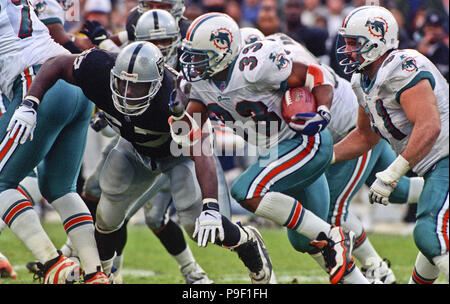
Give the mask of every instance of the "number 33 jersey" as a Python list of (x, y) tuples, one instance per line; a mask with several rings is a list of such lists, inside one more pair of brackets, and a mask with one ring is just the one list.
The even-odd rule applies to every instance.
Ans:
[(436, 102), (439, 110), (441, 123), (441, 133), (433, 147), (426, 157), (419, 162), (413, 169), (418, 175), (422, 175), (433, 166), (436, 161), (448, 155), (449, 151), (449, 123), (448, 118), (449, 96), (449, 87), (447, 82), (434, 65), (424, 56), (415, 50), (408, 49), (406, 50), (395, 50), (387, 57), (380, 67), (374, 79), (370, 82), (361, 74), (354, 74), (351, 82), (359, 103), (365, 110), (370, 119), (372, 128), (381, 136), (389, 141), (395, 152), (399, 154), (406, 148), (413, 128), (400, 104), (400, 96), (402, 92), (412, 87), (422, 80), (427, 79), (430, 83), (436, 97)]
[(227, 82), (219, 82), (212, 80), (204, 80), (192, 83), (190, 102), (202, 102), (209, 111), (213, 113), (239, 135), (243, 137), (250, 143), (263, 149), (271, 147), (283, 140), (293, 138), (296, 134), (283, 120), (281, 114), (281, 106), (283, 95), (286, 89), (287, 79), (291, 73), (292, 63), (281, 46), (274, 41), (258, 41), (243, 47), (237, 58), (230, 66)]
[(27, 0), (0, 0), (0, 90), (10, 99), (12, 99), (12, 89), (13, 83), (17, 76), (27, 68), (31, 66), (44, 63), (48, 59), (55, 56), (70, 53), (60, 45), (53, 41), (49, 34), (47, 27), (39, 20), (34, 11), (34, 7), (30, 5)]

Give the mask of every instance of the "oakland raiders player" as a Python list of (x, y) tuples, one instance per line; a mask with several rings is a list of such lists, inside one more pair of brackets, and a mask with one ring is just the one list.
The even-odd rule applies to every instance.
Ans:
[[(128, 220), (144, 205), (144, 211), (146, 224), (154, 233), (179, 265), (181, 272), (187, 284), (201, 284), (212, 283), (205, 272), (195, 260), (190, 249), (178, 224), (169, 218), (169, 206), (172, 200), (170, 188), (170, 184), (166, 182), (157, 193), (152, 188), (138, 200), (128, 213), (124, 224), (120, 230), (115, 233), (117, 240), (116, 255), (113, 261), (112, 279), (115, 284), (122, 282), (121, 270), (123, 262), (123, 250), (125, 246)], [(158, 46), (164, 56), (165, 63), (173, 68), (177, 67), (177, 52), (181, 42), (178, 24), (173, 16), (166, 10), (157, 9), (145, 12), (140, 18), (136, 26), (136, 34), (138, 41), (148, 41)], [(95, 214), (101, 192), (99, 177), (107, 156), (119, 139), (118, 134), (105, 148), (102, 152), (102, 156), (93, 173), (86, 180), (83, 190), (83, 196), (90, 209), (91, 213)], [(61, 251), (72, 251), (72, 256), (77, 254), (71, 250), (70, 239)], [(149, 191), (153, 193), (151, 198)], [(97, 116), (97, 121), (101, 120)], [(223, 176), (220, 171), (219, 176)]]
[(338, 55), (344, 57), (339, 62), (347, 73), (353, 73), (351, 83), (359, 103), (357, 127), (342, 140), (334, 146), (334, 161), (339, 162), (357, 157), (367, 152), (383, 138), (388, 141), (398, 156), (386, 169), (377, 173), (369, 191), (369, 201), (386, 204), (391, 194), (398, 185), (400, 180), (410, 169), (418, 175), (424, 177), (424, 186), (418, 201), (417, 219), (414, 231), (414, 240), (420, 252), (416, 263), (415, 272), (418, 282), (435, 279), (424, 275), (435, 275), (437, 267), (448, 280), (449, 276), (448, 238), (449, 178), (449, 140), (448, 124), (449, 88), (446, 80), (434, 65), (424, 56), (415, 50), (408, 49), (402, 50), (398, 49), (398, 24), (390, 11), (380, 6), (363, 6), (350, 11), (338, 32), (345, 44), (337, 50)]
[[(102, 192), (96, 215), (96, 239), (104, 271), (110, 273), (115, 249), (114, 232), (122, 227), (126, 214), (132, 205), (148, 188), (165, 174), (169, 178), (171, 193), (181, 223), (190, 236), (200, 231), (201, 236), (209, 226), (199, 226), (198, 218), (203, 209), (211, 209), (210, 213), (229, 212), (229, 202), (226, 189), (220, 189), (223, 185), (217, 183), (217, 173), (214, 158), (205, 154), (191, 156), (194, 160), (184, 156), (174, 157), (171, 153), (171, 145), (170, 129), (167, 122), (170, 115), (168, 103), (173, 84), (173, 74), (163, 67), (163, 56), (157, 47), (147, 42), (135, 42), (124, 48), (116, 57), (101, 50), (92, 49), (79, 55), (60, 56), (46, 62), (42, 67), (25, 98), (37, 99), (42, 98), (46, 91), (57, 79), (61, 78), (82, 88), (85, 94), (105, 112), (108, 122), (121, 136), (119, 142), (109, 154), (104, 165), (100, 179)], [(218, 231), (223, 246), (229, 246), (228, 230), (244, 229), (243, 239), (239, 246), (234, 249), (250, 271), (259, 273), (261, 266), (270, 267), (270, 260), (259, 235), (255, 235), (256, 228), (248, 227), (241, 228), (228, 220), (229, 214), (223, 214), (222, 218), (223, 226)], [(26, 131), (31, 131), (36, 122), (36, 116), (30, 122), (23, 122)], [(205, 166), (215, 167), (214, 172), (204, 170)], [(208, 139), (209, 134), (204, 132), (202, 138)], [(199, 244), (205, 239), (199, 236)]]

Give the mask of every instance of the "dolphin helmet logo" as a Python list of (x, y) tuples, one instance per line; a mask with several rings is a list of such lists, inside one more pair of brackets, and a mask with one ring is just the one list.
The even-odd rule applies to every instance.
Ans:
[(213, 41), (214, 45), (218, 48), (222, 50), (224, 50), (229, 49), (233, 40), (233, 35), (232, 37), (231, 31), (225, 28), (220, 28), (215, 31), (212, 32), (210, 37), (210, 41)]
[(380, 39), (383, 43), (387, 43), (384, 37), (388, 30), (388, 25), (386, 21), (383, 18), (379, 17), (375, 17), (373, 18), (369, 18), (366, 22), (365, 26), (368, 27), (368, 30), (371, 35), (380, 38)]

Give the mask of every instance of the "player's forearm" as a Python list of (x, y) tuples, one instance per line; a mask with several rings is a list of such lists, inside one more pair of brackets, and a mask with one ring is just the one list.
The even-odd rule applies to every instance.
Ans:
[(430, 120), (424, 124), (416, 124), (414, 127), (407, 145), (405, 149), (401, 154), (408, 162), (411, 169), (426, 156), (430, 152), (432, 148), (439, 136), (441, 129), (440, 121)]
[(33, 80), (32, 84), (27, 93), (27, 96), (33, 96), (41, 100), (47, 91), (55, 84), (57, 80), (62, 79), (70, 83), (73, 83), (72, 72), (71, 68), (74, 58), (76, 58), (76, 55), (68, 55), (66, 56), (60, 56), (52, 58), (46, 61), (41, 67), (39, 71)]
[(211, 155), (206, 155), (203, 153), (199, 156), (194, 156), (195, 167), (197, 179), (199, 183), (203, 199), (207, 198), (218, 199), (218, 184), (216, 170), (216, 166), (221, 164), (216, 164), (214, 157)]
[(356, 158), (362, 155), (367, 152), (375, 146), (379, 142), (379, 137), (372, 136), (368, 136), (358, 128), (352, 131), (341, 141), (334, 145), (333, 149), (334, 151), (335, 162), (345, 161)]

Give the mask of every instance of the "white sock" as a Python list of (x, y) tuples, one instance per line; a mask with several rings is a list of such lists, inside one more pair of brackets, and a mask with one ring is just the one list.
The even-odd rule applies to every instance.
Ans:
[(344, 276), (342, 280), (343, 284), (371, 284), (361, 272), (358, 267), (355, 266), (348, 274)]
[(114, 259), (116, 256), (116, 252), (113, 257), (111, 259), (102, 261), (101, 262), (102, 269), (105, 274), (108, 275), (112, 272), (111, 271), (113, 264)]
[(97, 268), (100, 264), (100, 261), (97, 247), (94, 235), (94, 227), (92, 217), (87, 207), (81, 198), (77, 193), (69, 193), (52, 202), (51, 204), (59, 214), (63, 223), (65, 229), (73, 245), (73, 247), (77, 252), (85, 273), (88, 274), (97, 272)]
[(297, 231), (303, 235), (311, 239), (315, 239), (320, 232), (325, 232), (327, 236), (331, 227), (332, 226), (305, 208), (295, 199), (287, 195), (277, 192), (268, 192), (263, 198), (255, 212), (255, 214), (271, 220), (278, 224)]
[(433, 261), (438, 268), (448, 281), (449, 281), (449, 256), (448, 251), (446, 254), (439, 256), (433, 258)]
[(195, 260), (191, 251), (188, 245), (187, 245), (185, 249), (180, 253), (176, 255), (172, 255), (172, 256), (176, 261), (180, 267), (181, 268), (193, 262), (195, 262)]
[(421, 194), (424, 184), (424, 179), (421, 177), (410, 177), (410, 185), (408, 194), (407, 203), (417, 203)]
[(311, 254), (310, 255), (324, 271), (328, 274), (329, 272), (329, 270), (327, 269), (325, 260), (322, 253), (321, 252), (317, 252), (319, 253)]
[(19, 185), (18, 190), (28, 198), (32, 200), (31, 202), (35, 207), (43, 198), (43, 197), (39, 189), (37, 177), (32, 177), (28, 176), (22, 180)]
[(420, 251), (417, 256), (412, 274), (409, 281), (409, 284), (432, 284), (436, 280), (440, 273), (439, 268), (431, 263)]
[(116, 269), (116, 270), (120, 272), (122, 268), (123, 262), (123, 253), (120, 255), (116, 255), (114, 259), (113, 260), (113, 265)]
[(352, 254), (357, 260), (361, 263), (362, 267), (368, 267), (374, 262), (382, 262), (382, 259), (378, 254), (372, 245), (369, 239), (367, 237), (358, 247), (353, 249)]
[(44, 230), (43, 229), (38, 216), (31, 205), (31, 204), (17, 189), (10, 189), (0, 193), (0, 218), (4, 218), (5, 223), (33, 254), (39, 262), (44, 263), (58, 256), (57, 251), (55, 247)]

